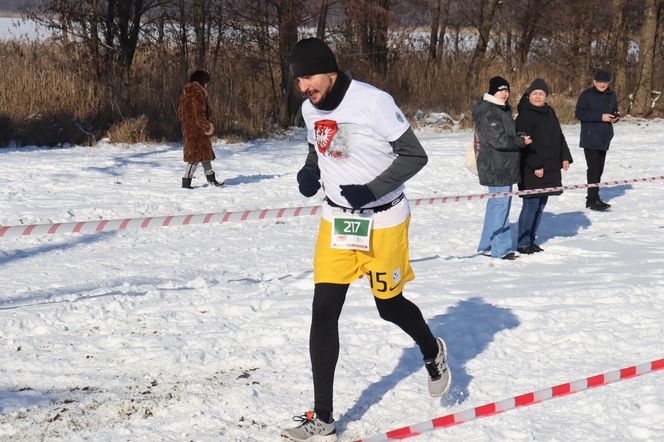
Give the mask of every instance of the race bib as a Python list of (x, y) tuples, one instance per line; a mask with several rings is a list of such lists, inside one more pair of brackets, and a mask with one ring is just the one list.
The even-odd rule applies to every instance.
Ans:
[(372, 214), (361, 214), (349, 215), (345, 214), (342, 216), (334, 216), (332, 221), (331, 242), (331, 248), (340, 249), (346, 249), (368, 251), (370, 250), (370, 237), (373, 221)]

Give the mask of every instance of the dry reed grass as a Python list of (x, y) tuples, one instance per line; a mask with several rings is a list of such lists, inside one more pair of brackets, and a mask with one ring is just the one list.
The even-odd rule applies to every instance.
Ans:
[(148, 116), (142, 115), (136, 118), (127, 118), (115, 123), (108, 129), (107, 134), (110, 142), (115, 143), (129, 143), (127, 144), (144, 143), (149, 141), (147, 126), (149, 121)]
[[(91, 69), (88, 54), (75, 47), (62, 48), (54, 42), (14, 41), (0, 42), (0, 88), (3, 92), (0, 102), (0, 146), (12, 141), (18, 145), (56, 145), (66, 143), (89, 144), (108, 135), (117, 142), (130, 143), (134, 140), (172, 141), (182, 139), (176, 110), (182, 87), (186, 81), (176, 51), (139, 50), (134, 61), (130, 84), (114, 77), (101, 82)], [(395, 54), (385, 75), (378, 75), (360, 60), (339, 56), (341, 68), (350, 70), (354, 78), (371, 83), (388, 91), (408, 116), (419, 110), (426, 112), (446, 112), (456, 119), (470, 115), (473, 103), (482, 95), (491, 76), (502, 75), (510, 81), (512, 88), (511, 104), (515, 107), (521, 95), (534, 78), (545, 78), (553, 91), (551, 103), (563, 123), (573, 122), (576, 97), (580, 90), (575, 90), (543, 64), (530, 65), (519, 72), (512, 72), (498, 61), (494, 61), (477, 83), (469, 89), (465, 88), (469, 59), (464, 54), (432, 63), (425, 52)], [(212, 75), (209, 99), (217, 136), (236, 139), (264, 137), (278, 130), (275, 112), (278, 100), (273, 84), (278, 88), (279, 75), (275, 66), (271, 72), (249, 55), (227, 47), (223, 56), (215, 65), (207, 66)], [(466, 128), (473, 123), (469, 117), (461, 120)]]

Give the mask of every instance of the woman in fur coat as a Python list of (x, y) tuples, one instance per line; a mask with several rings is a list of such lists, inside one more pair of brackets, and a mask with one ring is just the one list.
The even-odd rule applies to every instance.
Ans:
[(207, 90), (210, 79), (209, 73), (204, 70), (197, 70), (191, 74), (189, 81), (185, 86), (179, 102), (178, 115), (182, 125), (183, 135), (183, 151), (184, 161), (188, 164), (182, 182), (182, 188), (192, 189), (191, 182), (198, 163), (202, 164), (207, 181), (213, 186), (223, 186), (223, 181), (218, 183), (210, 162), (216, 158), (211, 143), (211, 137), (214, 131), (213, 125), (210, 121), (210, 110), (207, 100)]

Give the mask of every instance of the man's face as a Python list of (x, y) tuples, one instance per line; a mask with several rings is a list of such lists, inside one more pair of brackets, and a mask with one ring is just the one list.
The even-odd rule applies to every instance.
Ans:
[(593, 80), (593, 84), (596, 89), (601, 92), (605, 92), (608, 88), (609, 86), (609, 82), (604, 82)]
[(296, 80), (299, 88), (302, 93), (307, 96), (313, 105), (317, 105), (321, 103), (329, 93), (331, 90), (337, 77), (337, 73), (324, 73), (322, 74), (317, 74), (309, 76), (298, 77)]

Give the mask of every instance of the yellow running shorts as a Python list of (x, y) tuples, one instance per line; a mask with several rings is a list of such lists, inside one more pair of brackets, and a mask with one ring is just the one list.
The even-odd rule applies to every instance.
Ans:
[(321, 217), (314, 258), (314, 283), (322, 283), (349, 284), (366, 274), (375, 297), (382, 299), (389, 299), (401, 293), (405, 283), (414, 279), (414, 274), (409, 262), (408, 235), (410, 216), (402, 223), (393, 227), (371, 230), (370, 251), (338, 249), (330, 248), (332, 224)]

